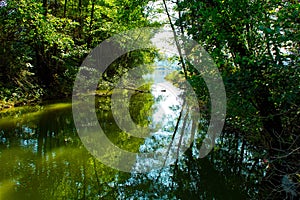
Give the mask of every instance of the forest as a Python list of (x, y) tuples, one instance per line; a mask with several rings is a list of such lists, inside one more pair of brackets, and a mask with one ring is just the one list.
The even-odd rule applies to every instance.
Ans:
[[(92, 199), (298, 199), (300, 195), (300, 59), (300, 1), (294, 0), (172, 0), (0, 0), (0, 164), (0, 199)], [(226, 92), (226, 117), (223, 130), (214, 147), (207, 157), (200, 158), (193, 152), (203, 143), (203, 137), (197, 138), (180, 159), (170, 166), (149, 174), (131, 174), (107, 168), (85, 151), (74, 129), (69, 102), (72, 97), (74, 81), (82, 63), (92, 50), (105, 40), (119, 33), (145, 27), (169, 27), (176, 40), (191, 39), (201, 45), (212, 58), (222, 77)], [(112, 114), (109, 110), (110, 96), (119, 79), (136, 66), (144, 65), (143, 73), (148, 73), (155, 64), (162, 58), (156, 49), (148, 49), (124, 54), (109, 66), (99, 81), (96, 92), (100, 99), (95, 105), (105, 110), (96, 112), (100, 122), (111, 134), (109, 138), (121, 147), (130, 150), (139, 151), (145, 141), (133, 138), (120, 131), (112, 121)], [(201, 116), (206, 119), (210, 117), (211, 102), (205, 82), (201, 74), (181, 53), (186, 50), (182, 43), (176, 42), (179, 54), (174, 60), (180, 69), (168, 75), (166, 79), (174, 83), (184, 78), (192, 87), (196, 94), (200, 108), (205, 108)], [(154, 101), (148, 92), (150, 85), (135, 90), (131, 109), (133, 121), (146, 125), (145, 116)], [(49, 102), (63, 102), (59, 108), (48, 106)], [(204, 122), (196, 130), (207, 129), (208, 124)], [(41, 114), (42, 110), (47, 110), (50, 114)], [(26, 141), (27, 145), (19, 145), (20, 141)]]

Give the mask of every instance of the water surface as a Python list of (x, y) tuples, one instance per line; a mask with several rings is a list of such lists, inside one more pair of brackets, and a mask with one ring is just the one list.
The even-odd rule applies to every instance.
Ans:
[[(163, 156), (167, 152), (167, 156), (148, 159), (137, 156), (133, 169), (137, 167), (148, 168), (155, 163), (164, 162), (165, 167), (150, 171), (144, 174), (123, 172), (104, 165), (91, 155), (81, 141), (74, 125), (72, 110), (72, 102), (68, 100), (55, 102), (36, 106), (16, 108), (1, 113), (0, 130), (0, 199), (125, 199), (243, 199), (257, 196), (257, 184), (262, 176), (262, 170), (263, 166), (259, 165), (259, 156), (254, 154), (253, 148), (242, 140), (234, 133), (223, 134), (214, 151), (206, 158), (200, 159), (197, 150), (201, 144), (201, 133), (205, 133), (205, 122), (195, 128), (194, 119), (186, 113), (179, 124), (180, 134), (173, 136), (183, 100), (179, 98), (180, 91), (173, 88), (172, 84), (162, 81), (151, 84), (151, 93), (134, 92), (130, 99), (130, 114), (133, 121), (141, 126), (150, 127), (151, 131), (147, 138), (136, 138), (129, 133), (121, 129), (115, 121), (111, 109), (111, 97), (96, 97), (96, 113), (100, 125), (111, 142), (124, 150), (137, 153), (154, 152), (160, 152)], [(179, 146), (192, 138), (193, 140), (185, 154), (177, 160)], [(191, 133), (197, 132), (199, 136), (191, 137)]]

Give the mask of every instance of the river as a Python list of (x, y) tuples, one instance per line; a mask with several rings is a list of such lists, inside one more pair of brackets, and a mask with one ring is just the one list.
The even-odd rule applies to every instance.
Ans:
[[(170, 145), (183, 100), (180, 96), (180, 90), (160, 77), (152, 84), (150, 93), (136, 92), (130, 99), (130, 113), (133, 121), (142, 126), (150, 127), (151, 131), (148, 137), (142, 138), (136, 138), (120, 129), (113, 116), (110, 97), (96, 97), (96, 112), (99, 123), (106, 135), (113, 144), (124, 150), (137, 153), (154, 152), (166, 153), (171, 159), (137, 157), (131, 172), (123, 172), (103, 164), (87, 150), (77, 133), (72, 114), (72, 102), (68, 100), (63, 100), (27, 107), (14, 108), (1, 113), (0, 126), (0, 199), (45, 199), (49, 200), (54, 199), (243, 199), (253, 195), (257, 192), (256, 185), (259, 180), (254, 179), (262, 172), (253, 162), (260, 162), (250, 153), (250, 148), (232, 134), (220, 138), (218, 151), (203, 159), (197, 158), (197, 142), (189, 143), (189, 149), (177, 161), (179, 142), (186, 142), (181, 137), (175, 136), (173, 140), (174, 146)], [(194, 129), (187, 125), (180, 126), (186, 132), (201, 132), (201, 130)], [(154, 164), (158, 162), (164, 167), (147, 170)], [(135, 168), (147, 168), (146, 173), (136, 173)], [(189, 134), (186, 141), (190, 141)], [(195, 136), (195, 141), (200, 139)], [(180, 154), (184, 153), (185, 149)]]

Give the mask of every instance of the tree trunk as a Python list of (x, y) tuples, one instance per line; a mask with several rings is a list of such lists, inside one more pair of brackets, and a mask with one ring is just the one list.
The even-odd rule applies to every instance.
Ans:
[(48, 4), (47, 0), (43, 0), (44, 16), (45, 15), (46, 17), (47, 14), (48, 9), (47, 11), (48, 8)]
[(64, 3), (64, 12), (63, 16), (65, 19), (66, 15), (67, 5), (67, 0), (65, 0)]
[(91, 18), (89, 26), (89, 35), (87, 41), (88, 48), (89, 47), (91, 47), (92, 36), (91, 31), (92, 33), (92, 29), (94, 17), (95, 4), (95, 0), (92, 0), (92, 5), (90, 17)]

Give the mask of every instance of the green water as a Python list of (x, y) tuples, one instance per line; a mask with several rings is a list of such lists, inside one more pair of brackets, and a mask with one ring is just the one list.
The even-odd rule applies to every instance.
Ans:
[(80, 199), (89, 197), (91, 194), (106, 195), (109, 193), (114, 193), (114, 190), (108, 188), (107, 184), (119, 176), (126, 176), (126, 174), (120, 174), (116, 171), (104, 166), (89, 155), (81, 143), (74, 126), (71, 110), (71, 102), (62, 102), (38, 107), (34, 113), (27, 110), (33, 108), (24, 108), (12, 110), (13, 116), (0, 119), (1, 135), (1, 154), (0, 199)]
[[(17, 108), (1, 113), (0, 126), (0, 200), (11, 199), (15, 200), (22, 199), (144, 199), (246, 199), (256, 188), (246, 188), (246, 181), (242, 177), (242, 173), (248, 173), (241, 170), (242, 164), (237, 163), (237, 167), (233, 173), (232, 162), (227, 166), (226, 150), (214, 155), (214, 161), (212, 158), (198, 159), (195, 153), (189, 150), (185, 159), (169, 167), (143, 174), (121, 172), (106, 166), (93, 157), (85, 148), (77, 134), (72, 115), (72, 105), (70, 101), (61, 101), (37, 106)], [(147, 144), (149, 148), (161, 145), (162, 137), (158, 137), (150, 142), (146, 139), (136, 138), (131, 136), (123, 131), (114, 123), (112, 114), (110, 110), (110, 98), (103, 97), (96, 100), (96, 111), (100, 125), (104, 130), (108, 138), (117, 146), (130, 152), (139, 152)], [(150, 123), (153, 112), (150, 108), (155, 102), (151, 94), (139, 94), (131, 101), (130, 112), (133, 119), (139, 125), (146, 126)], [(238, 156), (235, 160), (240, 160)], [(228, 156), (238, 153), (236, 152)]]

